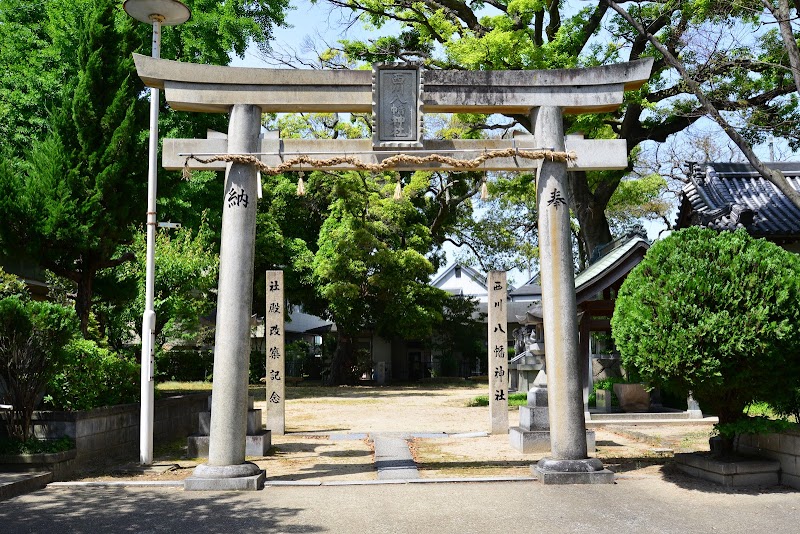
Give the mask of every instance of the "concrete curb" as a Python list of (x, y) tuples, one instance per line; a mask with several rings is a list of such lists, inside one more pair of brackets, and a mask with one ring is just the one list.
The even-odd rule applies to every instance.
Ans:
[(48, 488), (69, 487), (178, 487), (183, 488), (184, 484), (184, 480), (172, 481), (146, 481), (121, 480), (117, 481), (81, 481), (53, 482), (47, 485)]
[[(410, 479), (368, 480), (336, 481), (305, 480), (301, 481), (273, 481), (265, 480), (264, 487), (326, 487), (349, 486), (371, 486), (405, 484), (480, 483), (515, 482), (534, 482), (538, 479), (534, 477), (485, 477), (451, 478)], [(121, 481), (87, 481), (65, 482), (54, 482), (47, 484), (47, 488), (55, 489), (61, 487), (141, 487), (163, 488), (168, 487), (183, 488), (183, 481)]]
[(53, 477), (52, 472), (48, 471), (44, 472), (20, 473), (3, 473), (0, 477), (0, 501), (35, 491), (45, 487), (52, 481)]

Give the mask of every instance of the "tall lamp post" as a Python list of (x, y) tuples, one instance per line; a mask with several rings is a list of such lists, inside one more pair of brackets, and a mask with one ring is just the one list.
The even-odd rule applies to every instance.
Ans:
[[(157, 226), (156, 211), (158, 132), (159, 98), (159, 89), (150, 87), (150, 123), (147, 212), (146, 217), (146, 290), (142, 329), (140, 444), (140, 464), (149, 465), (153, 463), (154, 367), (154, 343), (156, 318), (154, 310), (155, 231)], [(152, 57), (160, 58), (161, 25), (172, 26), (180, 24), (190, 19), (191, 13), (187, 6), (177, 0), (125, 0), (123, 8), (130, 16), (139, 21), (152, 24)]]

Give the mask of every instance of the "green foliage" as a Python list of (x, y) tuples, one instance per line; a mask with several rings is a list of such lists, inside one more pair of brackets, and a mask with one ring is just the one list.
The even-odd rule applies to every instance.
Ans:
[(436, 327), (436, 331), (431, 340), (431, 349), (437, 354), (441, 367), (440, 376), (456, 376), (459, 370), (457, 353), (463, 361), (473, 362), (475, 358), (485, 354), (485, 346), (487, 335), (485, 324), (473, 318), (476, 309), (478, 304), (476, 299), (452, 295), (445, 299), (442, 311), (442, 321)]
[[(45, 0), (33, 3), (20, 0), (0, 0), (0, 156), (0, 206), (10, 222), (0, 229), (0, 249), (10, 255), (23, 252), (54, 273), (77, 284), (76, 306), (85, 336), (89, 337), (90, 310), (100, 300), (106, 308), (95, 310), (102, 331), (117, 330), (112, 337), (128, 337), (127, 325), (109, 324), (114, 318), (107, 306), (124, 308), (135, 297), (136, 285), (123, 284), (114, 269), (134, 257), (120, 248), (132, 242), (135, 222), (143, 221), (145, 212), (147, 102), (130, 54), (136, 51), (150, 56), (152, 25), (136, 22), (121, 9), (121, 3), (108, 0)], [(288, 0), (225, 1), (187, 0), (193, 17), (182, 26), (162, 28), (162, 56), (194, 62), (228, 64), (231, 52), (242, 55), (250, 42), (266, 47), (275, 25), (282, 25)], [(223, 183), (212, 173), (200, 173), (188, 183), (180, 180), (179, 173), (159, 172), (160, 215), (181, 221), (185, 227), (199, 229), (203, 208), (217, 205)], [(162, 135), (177, 137), (204, 137), (207, 128), (224, 129), (226, 122), (224, 115), (177, 113), (163, 106), (160, 121)], [(219, 228), (218, 212), (213, 212), (212, 228)]]
[(667, 182), (663, 177), (657, 174), (652, 174), (636, 179), (627, 179), (620, 182), (610, 200), (607, 209), (607, 214), (610, 224), (620, 226), (626, 226), (641, 220), (658, 220), (666, 217), (672, 208), (671, 204), (663, 199), (663, 195), (667, 188)]
[[(202, 341), (211, 335), (199, 320), (213, 310), (216, 300), (213, 292), (216, 288), (219, 264), (219, 257), (214, 251), (213, 235), (204, 216), (198, 229), (182, 228), (176, 231), (160, 230), (156, 237), (156, 259), (154, 300), (153, 304), (156, 315), (156, 328), (157, 344), (180, 341)], [(137, 259), (116, 270), (114, 279), (123, 284), (131, 284), (138, 288), (137, 297), (133, 306), (126, 303), (108, 312), (122, 315), (123, 323), (117, 327), (123, 330), (114, 337), (122, 337), (132, 328), (137, 330), (144, 310), (146, 274), (146, 245), (145, 234), (138, 233), (130, 249)]]
[(779, 416), (786, 418), (793, 417), (796, 423), (800, 424), (800, 387), (796, 387), (786, 391), (776, 400), (772, 400), (772, 407)]
[[(400, 0), (389, 3), (376, 0), (330, 0), (331, 4), (351, 8), (369, 25), (380, 29), (386, 22), (400, 26), (391, 36), (365, 42), (341, 41), (341, 51), (349, 62), (393, 61), (406, 52), (418, 52), (429, 67), (486, 71), (512, 69), (526, 70), (601, 66), (653, 56), (655, 60), (650, 79), (640, 90), (626, 92), (623, 105), (611, 113), (565, 116), (565, 131), (585, 134), (587, 138), (625, 138), (630, 165), (628, 170), (597, 173), (570, 172), (572, 212), (577, 221), (575, 236), (584, 259), (598, 246), (606, 243), (637, 219), (661, 219), (670, 210), (663, 197), (663, 180), (653, 175), (633, 180), (629, 169), (641, 166), (639, 147), (645, 142), (663, 142), (706, 116), (694, 94), (646, 39), (604, 2), (546, 2), (539, 0), (519, 0), (496, 2), (459, 2), (443, 3)], [(753, 144), (773, 135), (785, 139), (793, 149), (800, 145), (800, 108), (785, 48), (772, 20), (758, 2), (740, 3), (691, 0), (676, 2), (616, 2), (670, 49), (680, 51), (680, 58), (708, 98), (728, 116), (735, 116), (735, 126)], [(517, 123), (531, 131), (529, 116), (512, 115), (483, 122), (486, 128), (506, 130)], [(535, 205), (525, 211), (508, 214), (508, 226), (536, 219)], [(497, 231), (501, 245), (512, 236)], [(535, 249), (524, 254), (531, 263), (536, 257)], [(472, 243), (458, 235), (458, 243)]]
[[(508, 401), (509, 406), (527, 406), (527, 392), (522, 392), (520, 393), (509, 394)], [(467, 405), (470, 407), (474, 407), (489, 406), (489, 399), (487, 395), (481, 395), (470, 400)]]
[(210, 381), (213, 374), (213, 352), (209, 350), (189, 350), (174, 349), (166, 351), (156, 351), (155, 378), (156, 382), (171, 381)]
[(0, 403), (12, 405), (12, 409), (2, 411), (9, 436), (25, 442), (31, 435), (31, 417), (50, 379), (56, 371), (63, 353), (63, 346), (76, 334), (78, 326), (74, 310), (47, 302), (23, 301), (16, 295), (0, 300)]
[(5, 272), (0, 265), (0, 300), (5, 298), (14, 296), (23, 301), (28, 301), (30, 297), (24, 282), (16, 276)]
[(131, 22), (115, 25), (116, 5), (110, 0), (95, 0), (77, 19), (74, 29), (79, 39), (71, 48), (58, 50), (72, 55), (70, 66), (74, 68), (61, 88), (49, 121), (46, 135), (40, 140), (33, 140), (27, 159), (16, 168), (4, 167), (0, 180), (7, 190), (0, 203), (0, 207), (13, 223), (0, 229), (0, 246), (12, 252), (26, 253), (54, 272), (77, 281), (76, 309), (83, 333), (87, 334), (90, 309), (95, 291), (93, 283), (98, 270), (115, 265), (119, 260), (115, 255), (117, 244), (130, 240), (134, 206), (143, 204), (145, 186), (141, 178), (145, 164), (138, 134), (145, 126), (144, 104), (137, 99), (141, 89), (133, 81)]
[(35, 438), (30, 438), (23, 441), (16, 439), (6, 439), (0, 440), (0, 455), (12, 455), (50, 453), (56, 453), (70, 450), (75, 448), (75, 441), (68, 437), (64, 437), (59, 439), (47, 440), (42, 440)]
[(742, 434), (763, 434), (778, 433), (795, 428), (795, 425), (788, 421), (780, 419), (771, 419), (763, 416), (749, 417), (745, 416), (732, 422), (716, 424), (714, 429), (715, 433), (727, 439), (732, 439), (736, 436)]
[(261, 380), (266, 377), (266, 356), (263, 352), (257, 351), (251, 351), (250, 354), (248, 378), (250, 384), (257, 384), (262, 383)]
[(611, 392), (611, 400), (612, 406), (619, 406), (619, 401), (613, 389), (613, 385), (616, 383), (626, 383), (626, 379), (621, 377), (608, 377), (595, 380), (593, 384), (593, 389), (588, 398), (588, 404), (591, 406), (596, 406), (596, 394), (597, 390), (606, 390)]
[(684, 397), (691, 391), (704, 408), (718, 415), (722, 424), (740, 419), (745, 406), (756, 400), (772, 402), (797, 385), (796, 378), (800, 372), (800, 339), (796, 334), (800, 318), (800, 258), (768, 242), (751, 238), (744, 230), (722, 233), (693, 227), (675, 233), (654, 245), (643, 260), (628, 276), (619, 292), (612, 324), (615, 341), (621, 353), (623, 365), (639, 372), (646, 382)]
[(72, 340), (66, 347), (56, 373), (50, 380), (48, 386), (49, 393), (45, 398), (45, 402), (54, 409), (72, 411), (87, 410), (98, 407), (137, 402), (140, 394), (140, 365), (134, 361), (121, 357), (108, 349), (100, 347), (93, 341), (78, 338)]

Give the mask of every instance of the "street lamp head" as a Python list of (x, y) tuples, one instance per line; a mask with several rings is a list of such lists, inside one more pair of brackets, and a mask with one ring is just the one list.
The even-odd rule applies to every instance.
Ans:
[(189, 8), (181, 2), (177, 0), (126, 0), (123, 5), (124, 10), (133, 18), (139, 21), (147, 23), (152, 23), (157, 20), (164, 26), (173, 26), (181, 24), (187, 21), (191, 15)]

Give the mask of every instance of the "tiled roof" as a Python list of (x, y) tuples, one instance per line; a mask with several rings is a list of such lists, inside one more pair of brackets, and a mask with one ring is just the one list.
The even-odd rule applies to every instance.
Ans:
[(609, 243), (603, 251), (601, 257), (576, 276), (575, 281), (576, 294), (578, 299), (578, 303), (594, 298), (596, 294), (613, 285), (621, 276), (625, 276), (641, 259), (649, 248), (649, 242), (639, 232), (634, 232)]
[[(752, 236), (771, 238), (791, 238), (800, 239), (800, 210), (795, 206), (770, 182), (761, 177), (748, 163), (707, 163), (697, 165), (688, 182), (683, 188), (676, 227), (702, 226), (721, 231), (745, 227)], [(768, 166), (782, 171), (795, 190), (800, 190), (800, 163), (775, 163)]]

